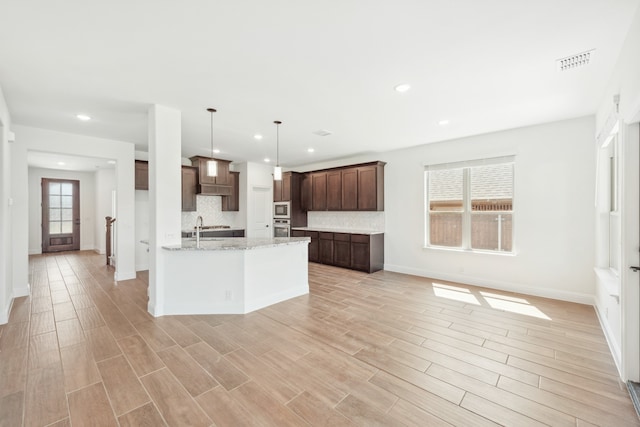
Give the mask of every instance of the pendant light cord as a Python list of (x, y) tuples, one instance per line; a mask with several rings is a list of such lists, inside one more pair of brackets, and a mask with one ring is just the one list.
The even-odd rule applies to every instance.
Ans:
[(213, 124), (213, 111), (211, 111), (211, 118), (210, 122), (211, 128), (211, 154), (212, 158), (214, 154), (213, 137), (213, 133), (214, 129)]

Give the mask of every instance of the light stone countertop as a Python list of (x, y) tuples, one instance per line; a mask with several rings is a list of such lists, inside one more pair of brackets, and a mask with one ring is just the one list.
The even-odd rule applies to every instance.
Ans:
[(174, 251), (182, 251), (184, 250), (193, 251), (243, 250), (249, 250), (259, 248), (274, 247), (284, 245), (308, 244), (310, 241), (310, 237), (270, 238), (246, 238), (236, 237), (234, 238), (200, 238), (200, 248), (196, 248), (196, 242), (195, 238), (183, 238), (181, 245), (171, 245), (161, 247), (164, 249)]
[(292, 227), (291, 230), (307, 231), (330, 232), (335, 233), (358, 234), (367, 235), (380, 234), (384, 234), (384, 231), (367, 230), (357, 229), (347, 229), (335, 228), (313, 227)]

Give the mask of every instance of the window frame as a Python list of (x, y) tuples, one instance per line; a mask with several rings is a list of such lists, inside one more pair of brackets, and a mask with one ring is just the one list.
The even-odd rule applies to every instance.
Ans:
[[(512, 256), (516, 254), (515, 227), (515, 201), (516, 197), (515, 188), (516, 160), (514, 155), (480, 159), (449, 163), (435, 164), (424, 164), (424, 223), (425, 227), (424, 234), (424, 249), (430, 249), (479, 253)], [(511, 233), (512, 238), (510, 251), (472, 248), (472, 211), (471, 188), (471, 169), (475, 167), (500, 164), (512, 164), (512, 204), (510, 213), (512, 222)], [(430, 244), (431, 221), (430, 214), (429, 184), (430, 186), (429, 172), (437, 170), (450, 170), (453, 169), (463, 169), (463, 197), (462, 226), (461, 247), (455, 247)], [(494, 211), (486, 211), (490, 213)]]

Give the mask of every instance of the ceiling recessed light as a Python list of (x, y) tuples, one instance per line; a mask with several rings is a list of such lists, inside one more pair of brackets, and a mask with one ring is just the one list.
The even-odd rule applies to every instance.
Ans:
[(327, 136), (332, 134), (332, 132), (328, 130), (324, 129), (320, 129), (311, 133), (320, 136)]
[(213, 153), (217, 154), (220, 153), (220, 150), (218, 149), (215, 149), (214, 148)]
[(82, 121), (87, 121), (91, 120), (91, 117), (85, 114), (77, 114), (76, 118)]
[(449, 120), (445, 119), (443, 120), (441, 120), (437, 123), (441, 126), (445, 126), (449, 124), (450, 122)]
[(264, 162), (269, 163), (270, 161), (270, 159), (268, 158), (264, 158)]
[(406, 84), (400, 84), (395, 86), (394, 89), (398, 92), (402, 93), (408, 91), (411, 87), (410, 85), (405, 83)]
[(259, 140), (260, 140), (264, 137), (260, 134), (255, 134), (254, 137), (254, 139)]
[(315, 149), (310, 147), (310, 148), (307, 149), (307, 152), (312, 153), (316, 150)]
[(60, 161), (56, 163), (60, 166), (63, 166), (67, 163)]
[(110, 164), (115, 165), (116, 163), (116, 161), (114, 160), (108, 160), (107, 163)]

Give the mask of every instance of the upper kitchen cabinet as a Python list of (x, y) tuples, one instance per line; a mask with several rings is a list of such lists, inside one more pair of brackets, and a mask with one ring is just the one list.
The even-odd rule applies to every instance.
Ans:
[(148, 162), (140, 160), (135, 160), (135, 190), (149, 190), (149, 171)]
[(302, 187), (302, 207), (312, 211), (384, 211), (384, 162), (374, 162), (318, 171), (308, 172)]
[(338, 170), (333, 171), (328, 171), (326, 181), (327, 179), (327, 187), (326, 200), (327, 210), (331, 211), (335, 211), (342, 210), (342, 171)]
[[(190, 158), (194, 167), (198, 168), (198, 178), (197, 193), (205, 195), (213, 195), (230, 196), (232, 192), (230, 170), (229, 168), (231, 161), (210, 158), (199, 156), (195, 156)], [(214, 160), (217, 162), (217, 176), (213, 177), (207, 175), (207, 161)]]
[(230, 196), (222, 196), (222, 204), (221, 211), (239, 211), (239, 185), (240, 187), (239, 178), (240, 172), (231, 171), (229, 172), (230, 176), (231, 184), (232, 191)]
[(292, 201), (292, 172), (283, 172), (281, 180), (274, 180), (274, 187), (273, 202)]
[(322, 211), (327, 210), (327, 172), (314, 172), (310, 174), (311, 184), (311, 205), (310, 210), (317, 211)]
[(357, 210), (362, 211), (384, 211), (384, 167), (385, 163), (381, 162), (376, 162), (375, 164), (357, 167)]
[(181, 171), (182, 177), (181, 186), (182, 192), (181, 196), (182, 204), (182, 211), (197, 211), (197, 198), (196, 194), (197, 190), (198, 170), (197, 168), (188, 166), (183, 166)]

